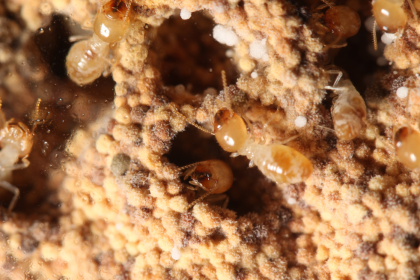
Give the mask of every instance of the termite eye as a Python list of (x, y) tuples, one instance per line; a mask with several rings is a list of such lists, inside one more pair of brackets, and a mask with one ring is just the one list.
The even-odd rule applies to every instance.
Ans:
[(209, 192), (216, 194), (222, 193), (228, 190), (231, 186), (233, 182), (233, 176), (232, 172), (230, 168), (227, 164), (222, 161), (218, 160), (209, 160), (200, 163), (196, 168), (191, 177), (193, 179), (201, 183), (204, 188)]
[(223, 108), (217, 112), (215, 116), (214, 127), (215, 137), (219, 144), (225, 151), (230, 152), (235, 152), (239, 150), (245, 143), (248, 137), (248, 132), (244, 120), (240, 116), (233, 112), (225, 108)]
[(361, 25), (361, 21), (359, 16), (357, 12), (346, 6), (341, 5), (339, 6), (335, 6), (329, 9), (325, 13), (324, 18), (326, 27), (333, 33), (339, 37), (343, 37), (348, 38), (356, 35), (359, 30)]
[(384, 31), (388, 33), (394, 33), (405, 26), (407, 22), (407, 16), (402, 6), (403, 1), (397, 0), (378, 0), (373, 3), (373, 8), (372, 12), (379, 27)]
[(420, 146), (417, 144), (420, 143), (420, 133), (416, 131), (412, 130), (407, 127), (403, 127), (396, 132), (395, 137), (395, 146), (396, 152), (400, 162), (404, 164), (407, 168), (414, 169), (420, 167)]
[(211, 173), (205, 172), (201, 172), (197, 171), (197, 168), (196, 171), (194, 173), (193, 177), (198, 181), (203, 184), (205, 180), (206, 181), (207, 179), (207, 181), (211, 179), (212, 176)]
[(126, 1), (121, 1), (111, 0), (106, 3), (100, 10), (97, 14), (94, 23), (94, 31), (97, 36), (103, 41), (109, 43), (115, 43), (119, 41), (123, 38), (126, 33), (129, 26), (129, 17), (127, 16), (128, 10), (127, 6)]

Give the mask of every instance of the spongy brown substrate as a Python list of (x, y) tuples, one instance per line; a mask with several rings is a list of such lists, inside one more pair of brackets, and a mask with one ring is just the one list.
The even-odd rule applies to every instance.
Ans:
[[(325, 64), (328, 54), (323, 42), (307, 23), (305, 14), (287, 1), (133, 0), (130, 31), (112, 53), (119, 58), (111, 73), (116, 85), (113, 109), (104, 110), (103, 116), (87, 128), (76, 131), (66, 149), (73, 158), (64, 164), (65, 176), (57, 172), (50, 175), (56, 186), (61, 207), (52, 220), (47, 215), (4, 214), (0, 226), (2, 279), (139, 279), (417, 279), (420, 275), (420, 222), (419, 217), (420, 177), (418, 172), (407, 169), (397, 160), (392, 142), (394, 127), (409, 124), (414, 128), (418, 127), (419, 108), (414, 94), (409, 103), (397, 97), (396, 91), (400, 86), (418, 87), (418, 77), (408, 70), (391, 71), (365, 92), (368, 115), (363, 132), (353, 141), (341, 142), (324, 127), (332, 127), (330, 112), (322, 102), (329, 79)], [(283, 141), (299, 133), (298, 138), (286, 143), (311, 159), (315, 171), (307, 181), (297, 184), (276, 184), (265, 178), (256, 168), (247, 169), (247, 159), (231, 158), (217, 147), (214, 139), (193, 128), (185, 130), (187, 122), (174, 112), (174, 107), (189, 119), (211, 129), (215, 113), (222, 106), (227, 106), (239, 113), (252, 125), (252, 136), (257, 141)], [(231, 201), (226, 209), (204, 201), (187, 210), (187, 206), (198, 196), (182, 178), (177, 166), (217, 157), (222, 159), (232, 167), (236, 179), (228, 195)], [(75, 22), (82, 23), (97, 11), (97, 1), (55, 0), (22, 2), (8, 0), (8, 8), (22, 16), (32, 31), (41, 25), (42, 13), (52, 10), (69, 15)], [(416, 26), (411, 20), (406, 34), (387, 48), (385, 55), (399, 68), (418, 67), (418, 52), (409, 52), (407, 47), (417, 34)], [(233, 29), (239, 37), (239, 43), (232, 48), (230, 61), (225, 55), (226, 49), (208, 36), (212, 29), (211, 18), (217, 23)], [(200, 41), (182, 40), (191, 32), (198, 32), (190, 25), (184, 28), (178, 9), (193, 11), (193, 19), (205, 32)], [(266, 39), (268, 58), (256, 59), (249, 54), (251, 42)], [(220, 93), (220, 70), (226, 70), (231, 84), (238, 70), (238, 81)], [(296, 127), (295, 118), (303, 115), (308, 123), (302, 128)], [(356, 7), (359, 1), (349, 1)]]

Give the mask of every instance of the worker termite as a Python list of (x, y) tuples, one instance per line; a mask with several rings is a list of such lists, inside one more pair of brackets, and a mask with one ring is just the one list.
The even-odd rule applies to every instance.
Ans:
[[(208, 133), (215, 135), (217, 141), (224, 150), (235, 154), (232, 156), (241, 155), (247, 156), (250, 161), (250, 166), (257, 165), (262, 173), (272, 180), (278, 183), (296, 183), (304, 181), (312, 174), (313, 170), (312, 163), (304, 155), (292, 148), (281, 144), (276, 144), (262, 145), (255, 142), (248, 132), (244, 119), (227, 107), (223, 107), (216, 113), (214, 123), (214, 133), (206, 130), (200, 127), (196, 124), (190, 121), (176, 109), (172, 102), (171, 106), (174, 112), (191, 124)], [(227, 91), (226, 79), (224, 72), (222, 72), (224, 88), (225, 94)]]
[[(10, 213), (13, 209), (19, 196), (19, 189), (8, 182), (11, 178), (12, 172), (14, 170), (27, 168), (30, 163), (27, 159), (31, 151), (33, 144), (33, 133), (38, 121), (35, 119), (32, 131), (24, 124), (22, 122), (14, 123), (13, 119), (6, 121), (5, 115), (1, 109), (1, 100), (0, 103), (0, 145), (1, 149), (0, 154), (0, 186), (14, 194), (14, 196), (8, 207), (8, 213)], [(41, 100), (37, 100), (34, 116), (38, 116), (39, 108)]]
[[(324, 15), (316, 13), (313, 17), (312, 21), (313, 20), (318, 28), (317, 29), (318, 34), (325, 38), (323, 39), (329, 42), (326, 47), (329, 48), (337, 48), (344, 47), (347, 45), (344, 40), (357, 34), (359, 30), (361, 25), (361, 21), (359, 15), (352, 9), (346, 6), (342, 5), (336, 6), (326, 0), (322, 0), (325, 4), (318, 7), (316, 10), (320, 10), (328, 7), (328, 8)], [(323, 24), (320, 23), (319, 20), (323, 20)]]
[(122, 40), (127, 32), (130, 23), (129, 14), (131, 4), (131, 0), (112, 0), (107, 2), (101, 7), (94, 20), (94, 33), (90, 39), (80, 41), (74, 44), (70, 50), (66, 59), (66, 65), (69, 77), (75, 82), (80, 85), (85, 85), (90, 83), (99, 78), (106, 68), (109, 63), (106, 58), (109, 52), (109, 45), (116, 43)]
[[(372, 12), (375, 19), (374, 24), (373, 33), (373, 37), (375, 50), (377, 50), (376, 27), (376, 23), (380, 29), (387, 33), (396, 33), (399, 31), (403, 31), (407, 23), (407, 15), (405, 12), (403, 7), (405, 0), (377, 0), (372, 2)], [(411, 0), (407, 0), (414, 17), (417, 21), (418, 17), (417, 12)]]
[[(420, 140), (420, 132), (417, 131), (411, 128), (407, 122), (407, 125), (396, 130), (394, 134), (394, 145), (396, 154), (400, 162), (410, 169), (415, 169), (420, 167), (420, 150), (419, 146)], [(415, 102), (417, 98), (417, 94), (412, 95), (413, 91), (401, 86), (397, 91), (397, 96), (400, 98), (406, 98), (406, 107), (407, 111), (411, 106), (416, 106)], [(414, 104), (409, 104), (414, 101)]]
[(330, 86), (324, 87), (327, 89), (331, 89), (338, 95), (332, 106), (331, 112), (335, 133), (340, 140), (351, 140), (358, 136), (363, 128), (366, 116), (366, 106), (364, 101), (360, 94), (353, 85), (349, 79), (341, 79), (342, 75), (343, 75), (341, 71), (333, 70), (332, 70), (326, 72), (333, 74), (338, 74), (338, 75), (332, 87)]
[[(189, 209), (197, 203), (201, 201), (211, 194), (221, 194), (225, 192), (232, 186), (233, 180), (233, 174), (231, 168), (227, 164), (220, 160), (209, 160), (200, 162), (185, 166), (178, 169), (178, 171), (186, 169), (183, 175), (185, 181), (188, 177), (191, 179), (190, 184), (200, 188), (206, 192), (206, 193), (188, 205), (187, 209)], [(228, 197), (225, 195), (217, 197), (217, 200), (225, 200), (222, 206), (226, 207), (228, 202)], [(192, 189), (197, 191), (197, 188)]]

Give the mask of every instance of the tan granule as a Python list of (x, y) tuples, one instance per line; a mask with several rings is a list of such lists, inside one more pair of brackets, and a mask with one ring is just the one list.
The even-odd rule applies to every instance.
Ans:
[[(320, 136), (311, 136), (312, 127), (320, 125), (316, 108), (326, 93), (323, 89), (328, 75), (321, 69), (319, 58), (323, 56), (323, 43), (312, 34), (311, 27), (302, 23), (295, 13), (295, 8), (285, 1), (244, 1), (243, 6), (237, 6), (237, 1), (133, 1), (133, 23), (127, 36), (115, 49), (121, 59), (113, 69), (117, 98), (113, 101), (117, 108), (112, 116), (114, 124), (105, 130), (97, 128), (76, 134), (67, 150), (78, 160), (66, 164), (67, 176), (58, 196), (65, 203), (61, 210), (65, 213), (59, 222), (64, 235), (57, 260), (65, 260), (66, 264), (55, 263), (64, 276), (73, 277), (72, 271), (80, 271), (80, 277), (93, 278), (102, 267), (110, 267), (104, 279), (123, 277), (122, 266), (135, 279), (189, 279), (254, 279), (288, 277), (296, 279), (327, 279), (351, 279), (381, 277), (383, 271), (389, 279), (410, 279), (418, 262), (419, 251), (401, 243), (407, 235), (418, 233), (418, 218), (412, 209), (419, 193), (418, 176), (398, 164), (389, 141), (378, 137), (383, 126), (388, 131), (393, 123), (405, 123), (401, 112), (380, 107), (372, 116), (382, 123), (369, 126), (361, 137), (351, 142), (338, 142), (335, 149)], [(171, 112), (162, 100), (157, 97), (167, 90), (160, 80), (160, 71), (147, 63), (153, 63), (153, 54), (148, 45), (153, 38), (156, 26), (173, 13), (175, 7), (196, 10), (207, 9), (217, 23), (232, 27), (240, 38), (233, 60), (242, 72), (257, 70), (260, 75), (253, 80), (244, 72), (236, 85), (253, 101), (246, 104), (251, 112), (257, 108), (262, 114), (252, 119), (258, 136), (258, 126), (275, 108), (280, 105), (278, 127), (267, 129), (270, 139), (277, 141), (282, 133), (295, 134), (293, 122), (297, 114), (308, 117), (308, 130), (297, 131), (302, 134), (296, 146), (307, 152), (315, 166), (315, 172), (306, 184), (298, 184), (301, 189), (297, 203), (292, 205), (268, 191), (258, 217), (239, 219), (228, 211), (203, 203), (197, 204), (190, 212), (186, 212), (190, 195), (174, 170), (176, 166), (162, 156), (169, 152), (170, 141), (187, 126), (185, 121)], [(409, 29), (403, 36), (401, 48), (397, 50), (395, 43), (387, 47), (386, 55), (399, 67), (414, 67), (418, 61), (416, 52), (409, 52), (408, 42), (415, 37)], [(217, 93), (200, 108), (200, 92), (197, 104), (177, 101), (189, 120), (211, 125), (216, 106), (214, 100)], [(73, 4), (72, 19), (78, 21), (97, 9), (97, 2), (50, 0), (54, 7), (62, 9)], [(125, 175), (114, 177), (110, 172), (112, 158), (121, 151), (132, 159), (132, 169)], [(267, 38), (268, 62), (248, 58), (249, 45), (253, 40)], [(9, 235), (10, 247), (15, 247), (22, 230), (11, 222), (1, 224), (2, 231)], [(147, 183), (139, 187), (132, 184), (128, 174), (147, 171)], [(101, 167), (105, 177), (102, 184), (92, 180), (91, 169)], [(171, 251), (177, 245), (183, 246), (181, 261), (172, 260)], [(283, 221), (278, 207), (284, 207), (291, 211), (291, 217)], [(36, 13), (23, 18), (36, 24)], [(90, 234), (96, 235), (99, 241), (82, 240)], [(48, 252), (48, 244), (42, 241), (39, 250)], [(265, 187), (265, 182), (253, 186), (259, 191)], [(109, 261), (102, 257), (106, 250), (110, 251)], [(377, 274), (362, 274), (368, 267)], [(185, 100), (193, 96), (183, 88)], [(42, 270), (41, 265), (34, 265), (30, 271)], [(92, 138), (98, 131), (102, 134), (96, 141)], [(34, 263), (40, 256), (36, 252), (33, 256)], [(191, 214), (191, 218), (183, 218), (185, 213)], [(146, 27), (139, 19), (152, 25)], [(86, 9), (88, 3), (95, 8)], [(396, 234), (396, 228), (404, 232)]]
[(316, 258), (317, 261), (321, 262), (327, 260), (329, 257), (329, 252), (328, 248), (322, 245), (321, 245), (317, 247)]

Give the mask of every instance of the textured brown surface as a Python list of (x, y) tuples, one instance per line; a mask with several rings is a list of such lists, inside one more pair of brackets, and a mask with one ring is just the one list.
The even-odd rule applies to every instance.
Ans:
[[(418, 129), (419, 109), (416, 92), (419, 59), (415, 43), (417, 23), (409, 16), (408, 27), (397, 41), (386, 47), (385, 55), (395, 66), (375, 72), (387, 74), (375, 79), (366, 69), (377, 69), (375, 65), (358, 70), (356, 62), (344, 63), (357, 88), (369, 87), (362, 94), (367, 106), (366, 126), (354, 141), (338, 141), (335, 135), (325, 128), (332, 128), (330, 109), (333, 100), (323, 88), (331, 83), (326, 71), (336, 50), (326, 51), (319, 26), (312, 21), (311, 10), (301, 1), (276, 1), (134, 0), (129, 33), (116, 47), (112, 55), (121, 57), (111, 73), (116, 84), (113, 107), (106, 105), (108, 97), (102, 96), (104, 79), (80, 90), (63, 77), (57, 84), (54, 75), (38, 77), (38, 83), (54, 84), (50, 89), (63, 94), (63, 100), (74, 99), (72, 108), (86, 126), (75, 130), (67, 144), (62, 169), (45, 168), (48, 179), (34, 177), (33, 181), (41, 186), (23, 195), (19, 206), (10, 217), (3, 213), (0, 228), (0, 276), (6, 279), (252, 279), (416, 279), (420, 274), (420, 224), (418, 207), (420, 192), (420, 175), (398, 163), (392, 141), (394, 128), (408, 124)], [(209, 129), (213, 127), (214, 115), (221, 106), (228, 106), (251, 122), (254, 141), (283, 141), (299, 133), (298, 138), (286, 143), (310, 159), (314, 166), (314, 172), (307, 182), (275, 185), (254, 168), (247, 168), (248, 160), (243, 157), (232, 158), (218, 147), (214, 137), (187, 125), (168, 104), (174, 104), (183, 115)], [(213, 158), (221, 159), (231, 166), (236, 180), (227, 194), (230, 200), (227, 210), (209, 203), (199, 203), (187, 212), (186, 208), (197, 196), (180, 177), (179, 166)], [(0, 24), (37, 31), (48, 20), (53, 9), (81, 25), (97, 12), (97, 1), (56, 0), (27, 2), (8, 0), (0, 7), (9, 11), (0, 18)], [(25, 115), (17, 106), (18, 94), (30, 96), (34, 100), (43, 95), (34, 87), (18, 93), (3, 81), (1, 94), (8, 117)], [(211, 38), (213, 22), (232, 28), (239, 37), (239, 43), (230, 49)], [(252, 58), (249, 51), (250, 43), (267, 38), (268, 60)], [(51, 125), (56, 142), (61, 144), (75, 126), (56, 125)], [(364, 1), (353, 0), (346, 3), (366, 19), (370, 8)], [(366, 58), (369, 46), (349, 40), (349, 47), (340, 51), (355, 54), (362, 49)], [(43, 97), (54, 106), (55, 122), (65, 119), (57, 99)], [(411, 89), (410, 102), (397, 97), (396, 91), (401, 85)], [(22, 69), (11, 77), (23, 79), (13, 84), (32, 85)], [(230, 87), (222, 92), (220, 70), (226, 70)], [(194, 12), (190, 20), (181, 20), (178, 13), (182, 7)], [(296, 127), (295, 118), (303, 115), (308, 123), (302, 128)], [(0, 65), (0, 70), (21, 65), (17, 60)], [(3, 38), (25, 38), (8, 27), (9, 34)], [(32, 166), (51, 160), (33, 156)], [(46, 124), (37, 134), (42, 139), (48, 136)], [(13, 43), (4, 39), (4, 50)], [(262, 127), (270, 120), (264, 136)], [(308, 5), (318, 5), (317, 1), (306, 1)], [(21, 171), (30, 179), (29, 169)], [(42, 191), (49, 197), (40, 201)]]

